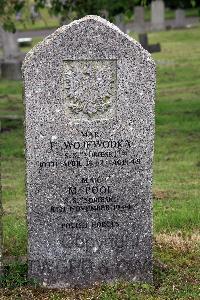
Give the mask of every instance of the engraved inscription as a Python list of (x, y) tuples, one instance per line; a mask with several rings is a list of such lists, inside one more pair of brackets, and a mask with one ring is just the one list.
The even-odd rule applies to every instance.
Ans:
[(66, 113), (69, 118), (77, 120), (84, 119), (88, 120), (97, 119), (107, 119), (112, 117), (115, 111), (116, 91), (116, 60), (93, 60), (71, 61), (64, 61), (63, 82), (63, 95)]

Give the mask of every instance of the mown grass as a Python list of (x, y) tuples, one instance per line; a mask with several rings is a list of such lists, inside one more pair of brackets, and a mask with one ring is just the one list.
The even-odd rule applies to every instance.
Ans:
[[(199, 243), (200, 239), (199, 230), (200, 195), (199, 184), (200, 157), (199, 153), (200, 143), (200, 28), (162, 32), (149, 34), (150, 43), (161, 42), (162, 52), (153, 54), (157, 64), (156, 128), (155, 143), (154, 174), (153, 192), (154, 198), (154, 285), (125, 283), (116, 283), (112, 285), (104, 285), (90, 289), (80, 290), (53, 291), (38, 287), (28, 281), (26, 264), (18, 262), (6, 268), (6, 274), (3, 279), (3, 287), (0, 295), (0, 299), (91, 299), (111, 300), (140, 299), (199, 299), (199, 293), (198, 284), (200, 280)], [(3, 219), (4, 225), (4, 255), (17, 257), (26, 255), (27, 234), (25, 214), (25, 191), (24, 182), (25, 170), (23, 136), (23, 104), (21, 95), (22, 89), (22, 82), (0, 81), (1, 113), (5, 116), (2, 120), (2, 190), (4, 213)], [(20, 119), (4, 119), (18, 115)]]
[[(31, 21), (30, 17), (23, 22), (19, 20), (19, 21), (16, 22), (16, 26), (17, 30), (23, 30), (21, 31), (31, 30), (35, 30), (48, 29), (55, 28), (59, 26), (59, 17), (54, 16), (50, 14), (47, 8), (44, 8), (39, 10), (40, 17), (38, 18), (33, 22)], [(29, 14), (28, 15), (29, 17)]]
[(32, 40), (31, 46), (26, 46), (20, 47), (20, 51), (26, 53), (37, 44), (44, 39), (41, 37), (33, 37)]

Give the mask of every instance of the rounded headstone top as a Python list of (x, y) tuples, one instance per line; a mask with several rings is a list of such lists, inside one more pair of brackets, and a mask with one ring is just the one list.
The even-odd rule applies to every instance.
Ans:
[[(41, 42), (39, 43), (28, 52), (25, 58), (23, 63), (22, 70), (24, 72), (26, 67), (28, 66), (30, 61), (34, 60), (36, 55), (49, 47), (58, 40), (62, 37), (65, 39), (65, 43), (68, 43), (67, 38), (69, 38), (66, 34), (74, 35), (74, 40), (69, 39), (71, 44), (79, 38), (87, 40), (87, 36), (84, 35), (86, 29), (88, 32), (90, 29), (88, 25), (93, 23), (93, 34), (94, 30), (99, 34), (94, 36), (88, 35), (90, 39), (92, 38), (98, 42), (98, 38), (100, 43), (100, 36), (103, 35), (109, 37), (113, 31), (116, 34), (111, 37), (117, 37), (119, 44), (119, 39), (122, 46), (127, 42), (137, 48), (144, 58), (146, 58), (150, 63), (155, 64), (149, 53), (135, 40), (128, 35), (124, 33), (116, 26), (105, 19), (101, 18), (100, 16), (92, 15), (88, 15), (78, 20), (76, 20), (67, 25), (64, 25), (56, 30), (55, 32), (48, 36)], [(108, 31), (107, 32), (104, 30), (102, 31), (99, 25), (102, 25), (103, 28), (107, 27)], [(77, 34), (77, 29), (79, 29), (79, 36)], [(83, 34), (81, 36), (81, 29)], [(113, 46), (114, 48), (114, 43)]]

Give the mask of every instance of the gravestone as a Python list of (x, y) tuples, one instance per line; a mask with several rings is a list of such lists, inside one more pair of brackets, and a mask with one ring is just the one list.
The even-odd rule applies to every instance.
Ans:
[(138, 33), (143, 33), (145, 32), (145, 28), (144, 13), (144, 7), (140, 6), (136, 6), (134, 9), (134, 31)]
[(3, 59), (1, 65), (1, 74), (2, 78), (12, 80), (20, 80), (21, 78), (21, 74), (22, 56), (24, 56), (20, 53), (19, 48), (17, 42), (16, 35), (10, 32), (4, 31), (2, 27), (0, 29), (0, 33), (2, 40), (3, 55)]
[(124, 15), (120, 13), (121, 14), (119, 14), (115, 16), (115, 24), (119, 29), (125, 33), (126, 31), (126, 26), (124, 18)]
[(165, 28), (165, 5), (163, 1), (161, 0), (151, 1), (151, 29), (155, 31), (164, 30)]
[(18, 58), (20, 52), (19, 49), (17, 42), (16, 35), (10, 32), (2, 30), (4, 29), (2, 28), (0, 28), (1, 32), (2, 42), (3, 51), (4, 59), (13, 59)]
[(178, 28), (182, 28), (186, 26), (185, 10), (183, 9), (177, 9), (175, 12), (175, 27)]
[(104, 9), (103, 8), (100, 12), (101, 17), (105, 19), (109, 19), (109, 14), (108, 10)]
[(23, 64), (23, 72), (26, 110), (25, 123), (26, 130), (27, 190), (28, 223), (29, 229), (29, 276), (37, 280), (42, 284), (49, 287), (62, 287), (89, 286), (96, 283), (120, 280), (141, 281), (152, 281), (152, 228), (151, 197), (154, 126), (154, 107), (155, 65), (149, 53), (142, 48), (138, 43), (120, 31), (116, 26), (97, 16), (87, 16), (60, 28), (28, 53)]

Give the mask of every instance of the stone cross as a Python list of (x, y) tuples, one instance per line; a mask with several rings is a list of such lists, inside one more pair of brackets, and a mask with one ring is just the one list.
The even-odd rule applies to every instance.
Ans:
[(121, 280), (152, 282), (152, 196), (151, 192), (154, 131), (154, 110), (155, 64), (150, 55), (141, 45), (119, 30), (116, 26), (97, 16), (87, 16), (60, 28), (31, 50), (27, 55), (23, 64), (23, 71), (26, 113), (25, 120), (26, 134), (25, 132), (27, 169), (27, 198), (29, 237), (28, 245), (29, 276), (45, 286), (58, 288), (63, 287), (90, 286), (97, 283)]
[(165, 5), (163, 1), (164, 0), (156, 0), (151, 2), (151, 29), (155, 31), (164, 30), (165, 28)]
[(139, 41), (143, 48), (146, 50), (150, 53), (160, 52), (161, 51), (161, 47), (159, 43), (155, 44), (149, 44), (148, 40), (148, 36), (147, 33), (142, 33), (140, 34), (139, 35)]

